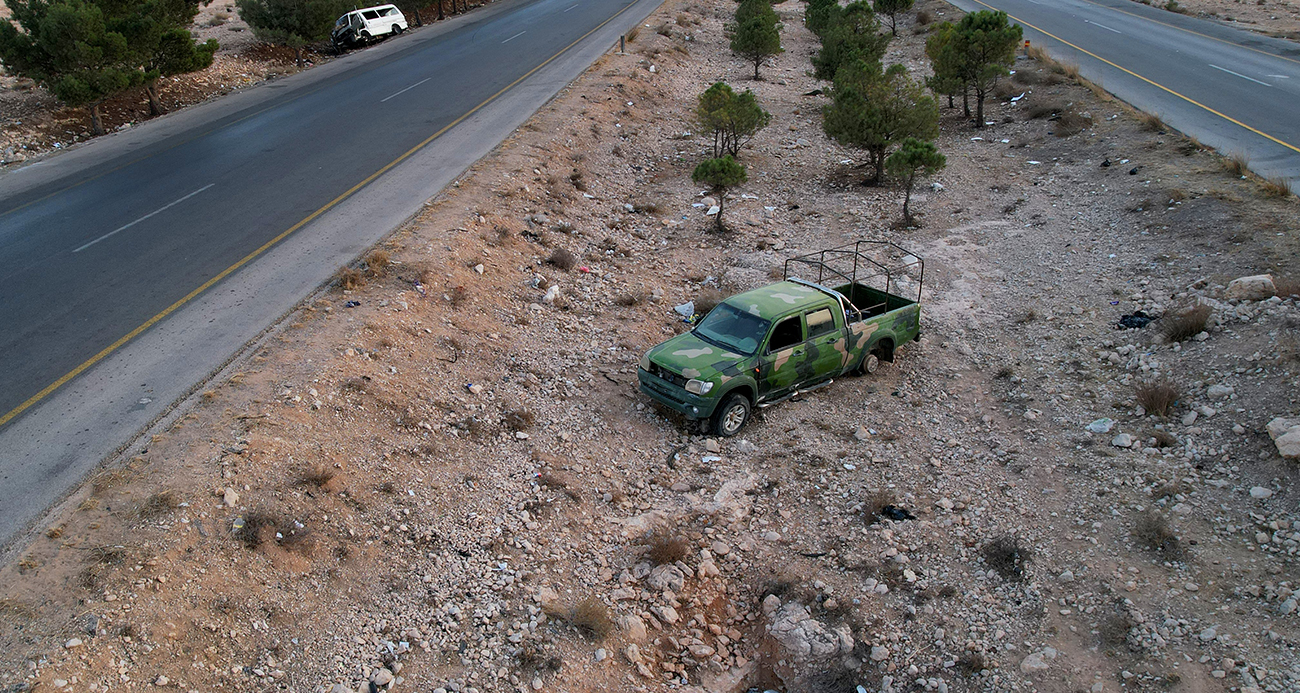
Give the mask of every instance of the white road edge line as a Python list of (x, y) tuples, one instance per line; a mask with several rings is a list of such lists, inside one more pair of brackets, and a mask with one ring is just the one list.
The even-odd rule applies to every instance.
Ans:
[(525, 31), (522, 31), (515, 35), (503, 41), (502, 40), (502, 44), (507, 43), (512, 40), (519, 37), (526, 33), (526, 29)]
[(380, 103), (385, 102), (410, 90), (413, 89), (430, 80), (432, 78), (425, 78), (425, 79), (399, 91), (381, 100)]
[(73, 250), (75, 254), (137, 224), (146, 220), (207, 190), (214, 187), (215, 183), (211, 183), (150, 213), (97, 238)]
[(1210, 67), (1241, 78), (1267, 87), (1273, 86), (1270, 84), (1227, 69), (1213, 64), (1209, 64)]
[(1085, 20), (1085, 22), (1101, 28), (1118, 34), (1124, 33), (1120, 31), (1099, 23), (1089, 20)]
[(1268, 76), (1272, 78), (1283, 79), (1289, 79), (1289, 76), (1285, 75), (1282, 75), (1270, 74), (1266, 76)]
[(578, 7), (578, 4), (574, 4), (568, 8), (563, 11), (563, 13), (567, 13), (569, 11)]

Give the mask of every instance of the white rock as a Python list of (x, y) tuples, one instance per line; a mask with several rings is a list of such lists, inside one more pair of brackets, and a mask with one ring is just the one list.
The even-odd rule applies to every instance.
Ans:
[(891, 653), (887, 647), (878, 645), (873, 645), (871, 649), (870, 657), (872, 661), (877, 661), (877, 662), (886, 660), (890, 657)]
[(1274, 493), (1271, 489), (1260, 486), (1255, 486), (1250, 489), (1249, 493), (1252, 498), (1259, 499), (1269, 499)]
[(1021, 661), (1020, 666), (1021, 671), (1028, 674), (1037, 673), (1047, 670), (1050, 666), (1046, 660), (1044, 652), (1036, 652), (1027, 656)]
[(634, 643), (639, 642), (644, 642), (648, 637), (645, 623), (639, 616), (633, 615), (627, 615), (619, 617), (619, 624), (620, 630), (624, 632), (626, 639)]
[(64, 646), (67, 649), (74, 649), (82, 646), (83, 642), (80, 638), (74, 638), (69, 639)]
[(1183, 416), (1181, 421), (1184, 426), (1191, 426), (1196, 421), (1198, 414), (1196, 411), (1189, 411)]
[(607, 651), (603, 648), (598, 648), (593, 654), (595, 661), (600, 662), (604, 661), (608, 656)]
[(1207, 390), (1207, 396), (1214, 398), (1223, 398), (1231, 396), (1234, 392), (1234, 387), (1224, 384), (1216, 384), (1210, 386)]
[(626, 659), (632, 664), (641, 664), (644, 660), (641, 654), (638, 646), (635, 644), (630, 644), (624, 649), (623, 653)]
[(1060, 574), (1058, 579), (1062, 582), (1068, 583), (1073, 581), (1075, 579), (1075, 575), (1071, 571), (1067, 570)]
[(1296, 597), (1292, 596), (1280, 604), (1278, 610), (1281, 615), (1288, 615), (1297, 612), (1297, 601)]
[(381, 667), (372, 675), (371, 680), (376, 686), (386, 686), (393, 681), (394, 677), (393, 673), (387, 668)]
[(224, 490), (223, 497), (223, 503), (228, 507), (234, 507), (239, 503), (240, 497), (239, 493), (232, 487), (228, 487)]
[(1127, 448), (1131, 447), (1133, 445), (1134, 441), (1133, 437), (1127, 433), (1120, 433), (1112, 439), (1111, 444), (1116, 447)]
[(1212, 626), (1203, 630), (1199, 634), (1200, 640), (1207, 642), (1215, 640), (1217, 636), (1217, 628)]
[(1225, 298), (1231, 300), (1250, 300), (1254, 301), (1263, 300), (1273, 297), (1276, 293), (1276, 288), (1271, 274), (1264, 274), (1237, 278), (1230, 282), (1224, 294)]
[(159, 675), (154, 681), (154, 685), (160, 687), (166, 686), (170, 684), (170, 680), (167, 676), (163, 675)]
[(1278, 417), (1270, 421), (1267, 425), (1267, 431), (1274, 442), (1280, 455), (1285, 458), (1290, 459), (1300, 458), (1300, 419)]
[[(797, 602), (788, 602), (771, 616), (772, 621), (767, 630), (780, 645), (786, 651), (797, 661), (812, 659), (823, 659), (839, 653), (842, 647), (844, 634), (834, 632), (817, 620), (812, 618), (807, 608)], [(852, 637), (848, 635), (849, 649), (852, 650)]]

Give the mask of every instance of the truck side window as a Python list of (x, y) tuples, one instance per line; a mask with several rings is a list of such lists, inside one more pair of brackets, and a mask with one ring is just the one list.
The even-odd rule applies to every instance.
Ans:
[(768, 349), (771, 353), (796, 345), (804, 341), (802, 323), (799, 315), (795, 315), (780, 321), (773, 330)]
[(808, 331), (808, 338), (811, 339), (835, 332), (834, 320), (830, 308), (826, 307), (806, 314), (806, 318)]

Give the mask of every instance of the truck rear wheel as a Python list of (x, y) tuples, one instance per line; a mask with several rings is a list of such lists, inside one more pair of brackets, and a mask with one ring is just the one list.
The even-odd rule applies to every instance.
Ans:
[(878, 355), (875, 351), (868, 353), (864, 358), (858, 370), (863, 374), (874, 374), (879, 368), (880, 360)]
[(734, 393), (727, 396), (712, 416), (712, 427), (715, 434), (725, 437), (735, 436), (743, 427), (748, 420), (751, 412), (751, 405), (748, 399), (743, 394)]

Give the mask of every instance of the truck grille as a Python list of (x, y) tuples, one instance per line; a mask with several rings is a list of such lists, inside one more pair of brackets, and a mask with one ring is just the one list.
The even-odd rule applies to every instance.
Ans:
[(676, 386), (684, 388), (687, 381), (684, 377), (661, 367), (657, 364), (652, 362), (649, 372), (659, 378)]

